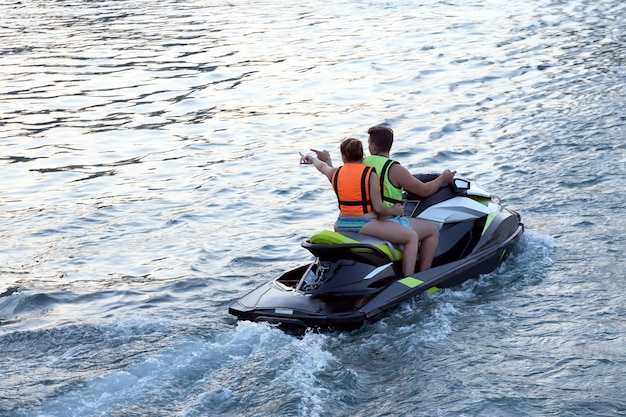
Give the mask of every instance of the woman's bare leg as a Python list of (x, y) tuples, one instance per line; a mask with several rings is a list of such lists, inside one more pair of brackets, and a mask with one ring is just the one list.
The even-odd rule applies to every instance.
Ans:
[(405, 276), (412, 275), (415, 271), (419, 241), (418, 237), (418, 233), (413, 230), (396, 223), (388, 222), (390, 221), (373, 220), (368, 223), (361, 229), (360, 233), (376, 237), (394, 243), (404, 245), (403, 254), (403, 271)]

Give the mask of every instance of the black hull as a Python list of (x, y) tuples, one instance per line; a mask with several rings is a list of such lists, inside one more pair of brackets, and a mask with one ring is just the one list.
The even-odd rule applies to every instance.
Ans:
[[(493, 271), (504, 259), (523, 233), (524, 228), (517, 213), (509, 210), (503, 210), (484, 233), (474, 239), (471, 235), (473, 226), (469, 227), (462, 249), (456, 246), (453, 236), (458, 230), (441, 233), (440, 246), (432, 268), (409, 277), (403, 277), (397, 273), (386, 281), (384, 285), (368, 294), (346, 294), (340, 295), (324, 294), (318, 295), (305, 293), (298, 290), (298, 284), (310, 266), (305, 265), (285, 273), (278, 278), (265, 284), (230, 305), (229, 313), (243, 320), (273, 323), (285, 329), (304, 329), (308, 328), (349, 330), (361, 328), (365, 323), (375, 321), (384, 313), (405, 301), (435, 287), (439, 288), (454, 287), (468, 280)], [(398, 261), (391, 269), (397, 272), (401, 269)], [(462, 256), (456, 260), (449, 260), (453, 256)], [(467, 252), (459, 255), (459, 251)]]

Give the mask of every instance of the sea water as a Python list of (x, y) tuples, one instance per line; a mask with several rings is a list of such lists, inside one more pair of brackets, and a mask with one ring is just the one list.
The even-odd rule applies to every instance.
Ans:
[[(160, 1), (6, 0), (0, 3), (0, 238), (0, 416), (614, 416), (626, 413), (626, 326), (624, 320), (626, 200), (625, 5), (619, 0), (445, 1)], [(237, 321), (226, 312), (231, 301), (312, 257), (299, 243), (318, 230), (332, 227), (337, 205), (327, 181), (309, 166), (300, 166), (298, 152), (327, 148), (338, 162), (338, 143), (348, 136), (365, 140), (368, 127), (384, 122), (396, 131), (393, 156), (414, 173), (454, 169), (502, 198), (504, 204), (520, 212), (527, 230), (507, 261), (495, 271), (458, 287), (407, 301), (378, 321), (353, 332), (308, 333), (298, 338), (264, 324)]]

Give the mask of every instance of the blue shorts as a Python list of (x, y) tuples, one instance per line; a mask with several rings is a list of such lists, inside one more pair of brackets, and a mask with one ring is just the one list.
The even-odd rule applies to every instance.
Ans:
[(373, 220), (376, 220), (376, 218), (358, 218), (342, 217), (340, 216), (335, 223), (335, 228), (340, 232), (352, 232), (359, 233), (362, 228), (368, 223)]
[(389, 221), (397, 223), (407, 228), (412, 229), (409, 222), (407, 218), (403, 216), (397, 216), (395, 217), (386, 219), (384, 220)]

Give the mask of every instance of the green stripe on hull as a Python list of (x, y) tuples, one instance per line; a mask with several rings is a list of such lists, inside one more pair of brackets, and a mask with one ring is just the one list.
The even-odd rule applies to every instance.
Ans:
[[(398, 281), (400, 283), (405, 285), (410, 288), (414, 288), (424, 283), (420, 280), (412, 277), (406, 277)], [(428, 294), (432, 294), (440, 290), (436, 287), (432, 287), (424, 291)]]
[(412, 277), (406, 277), (398, 281), (399, 282), (409, 287), (410, 288), (414, 288), (424, 283), (420, 280)]
[(495, 212), (488, 215), (487, 218), (485, 225), (481, 234), (482, 236), (488, 228), (496, 217), (498, 216), (499, 212)]

